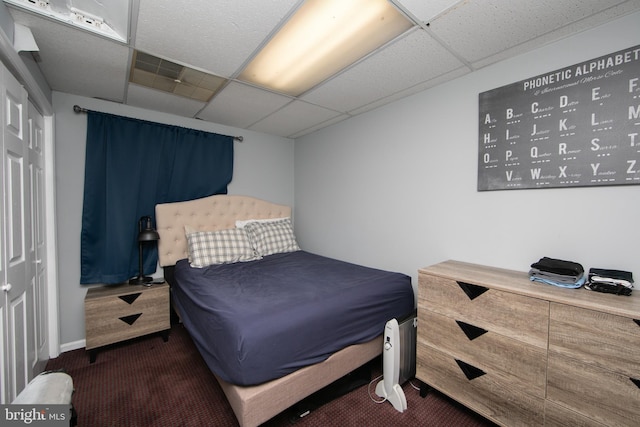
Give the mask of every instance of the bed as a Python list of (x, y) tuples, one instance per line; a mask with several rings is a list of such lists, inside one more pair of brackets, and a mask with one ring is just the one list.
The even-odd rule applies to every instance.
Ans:
[[(308, 253), (298, 247), (294, 236), (283, 243), (278, 240), (276, 253), (266, 252), (264, 247), (255, 250), (261, 230), (271, 231), (273, 227), (290, 227), (291, 208), (250, 197), (234, 195), (216, 195), (192, 201), (156, 205), (157, 230), (160, 236), (158, 247), (160, 263), (171, 286), (173, 304), (203, 357), (216, 377), (242, 427), (258, 426), (303, 399), (372, 360), (382, 352), (382, 333), (387, 320), (407, 314), (415, 308), (410, 276), (368, 268)], [(234, 246), (233, 259), (218, 258), (209, 251), (201, 251), (197, 238), (220, 234), (236, 236), (250, 234), (253, 258)], [(237, 221), (251, 221), (245, 231), (237, 231), (242, 225)], [(304, 325), (303, 332), (292, 329), (292, 325)], [(307, 316), (295, 321), (288, 321), (295, 315)], [(331, 331), (331, 337), (322, 337), (326, 328)], [(274, 220), (262, 223), (254, 220)], [(345, 308), (338, 309), (346, 301)]]

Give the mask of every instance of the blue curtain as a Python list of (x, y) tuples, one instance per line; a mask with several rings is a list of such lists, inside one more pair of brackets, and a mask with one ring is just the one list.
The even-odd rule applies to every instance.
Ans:
[[(225, 194), (233, 173), (233, 137), (90, 111), (88, 111), (85, 176), (81, 239), (81, 284), (101, 283), (108, 284), (124, 282), (138, 274), (138, 220), (143, 216), (155, 217), (155, 205), (159, 203), (181, 201), (219, 194)], [(157, 263), (157, 244), (144, 244), (144, 275), (155, 271)]]

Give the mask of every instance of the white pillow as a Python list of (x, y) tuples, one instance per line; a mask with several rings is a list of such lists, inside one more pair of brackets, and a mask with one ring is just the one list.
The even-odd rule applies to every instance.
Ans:
[(191, 267), (201, 268), (210, 265), (251, 261), (262, 258), (255, 251), (251, 242), (245, 230), (235, 228), (215, 231), (205, 231), (190, 233), (186, 234), (188, 245), (188, 256)]
[(191, 234), (199, 231), (196, 228), (189, 225), (185, 225), (184, 227), (185, 231), (185, 235)]
[(252, 222), (256, 222), (265, 223), (283, 220), (288, 218), (284, 217), (282, 218), (258, 219), (238, 220), (236, 220), (235, 224), (236, 228), (243, 228), (248, 224)]
[(277, 221), (261, 222), (252, 221), (244, 226), (255, 251), (258, 255), (263, 256), (279, 253), (291, 252), (301, 250), (296, 241), (291, 221), (288, 217)]

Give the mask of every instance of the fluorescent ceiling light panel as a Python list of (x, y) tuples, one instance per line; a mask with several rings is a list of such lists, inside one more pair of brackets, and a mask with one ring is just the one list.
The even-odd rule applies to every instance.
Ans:
[[(19, 7), (24, 10), (103, 36), (125, 43), (127, 39), (130, 0), (108, 0), (106, 9), (100, 1), (90, 0), (3, 0), (6, 4)], [(117, 25), (110, 25), (109, 21), (113, 21)], [(110, 18), (105, 20), (104, 14)]]
[(301, 7), (245, 68), (238, 79), (293, 96), (299, 95), (352, 64), (409, 29), (414, 25), (387, 0), (308, 0)]

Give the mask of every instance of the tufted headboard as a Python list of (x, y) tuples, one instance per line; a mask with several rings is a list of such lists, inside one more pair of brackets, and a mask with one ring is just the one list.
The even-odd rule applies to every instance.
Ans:
[(291, 216), (291, 208), (288, 206), (276, 204), (252, 197), (235, 195), (215, 195), (207, 197), (188, 201), (162, 204), (155, 205), (157, 230), (160, 236), (158, 243), (159, 262), (162, 267), (173, 266), (178, 260), (187, 258), (187, 243), (184, 225), (188, 225), (199, 231), (211, 231), (234, 228), (236, 220), (280, 218)]

